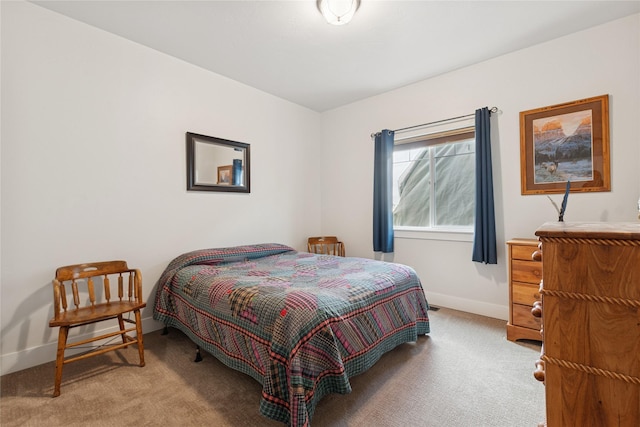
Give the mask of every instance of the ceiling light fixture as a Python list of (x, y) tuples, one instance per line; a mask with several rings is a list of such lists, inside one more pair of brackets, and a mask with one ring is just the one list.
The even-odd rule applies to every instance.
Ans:
[(328, 23), (334, 25), (343, 25), (349, 23), (355, 14), (360, 5), (360, 0), (317, 0), (317, 7)]

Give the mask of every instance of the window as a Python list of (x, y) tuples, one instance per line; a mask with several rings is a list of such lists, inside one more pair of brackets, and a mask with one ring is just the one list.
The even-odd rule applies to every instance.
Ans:
[(414, 228), (439, 230), (450, 229), (472, 229), (474, 224), (475, 206), (475, 139), (473, 126), (465, 128), (401, 139), (396, 139), (393, 157), (393, 213), (395, 229)]

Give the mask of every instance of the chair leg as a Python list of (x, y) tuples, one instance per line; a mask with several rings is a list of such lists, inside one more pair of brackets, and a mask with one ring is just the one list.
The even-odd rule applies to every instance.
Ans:
[(60, 395), (60, 391), (64, 361), (65, 351), (69, 328), (66, 326), (62, 326), (59, 328), (58, 347), (57, 345), (56, 364), (54, 390), (53, 397), (56, 397)]
[(127, 340), (126, 334), (124, 333), (125, 327), (125, 326), (122, 314), (117, 315), (119, 326), (121, 332), (121, 336), (123, 344), (126, 344)]
[(136, 322), (137, 345), (139, 354), (140, 364), (141, 367), (145, 366), (144, 355), (143, 333), (142, 328), (141, 315), (139, 310), (134, 311)]

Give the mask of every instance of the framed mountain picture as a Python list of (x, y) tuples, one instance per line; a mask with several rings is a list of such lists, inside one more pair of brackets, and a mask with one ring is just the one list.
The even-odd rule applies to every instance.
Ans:
[(596, 97), (520, 112), (521, 174), (521, 191), (523, 195), (533, 194), (564, 193), (568, 181), (570, 181), (570, 192), (587, 192), (610, 191), (609, 121), (608, 106), (608, 94)]

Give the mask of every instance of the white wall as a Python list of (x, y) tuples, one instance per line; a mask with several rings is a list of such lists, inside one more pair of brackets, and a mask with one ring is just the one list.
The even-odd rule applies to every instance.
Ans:
[[(639, 142), (640, 92), (640, 14), (629, 17), (481, 63), (340, 108), (323, 114), (323, 152), (326, 160), (343, 173), (326, 177), (322, 197), (322, 229), (342, 236), (349, 255), (372, 257), (372, 201), (373, 145), (369, 135), (384, 128), (395, 129), (472, 113), (479, 107), (499, 106), (501, 113), (492, 117), (492, 135), (494, 183), (499, 259), (496, 267), (471, 262), (472, 242), (396, 239), (393, 260), (413, 266), (421, 277), (430, 303), (506, 319), (508, 315), (507, 263), (505, 241), (514, 237), (534, 237), (535, 230), (544, 222), (557, 220), (557, 213), (545, 195), (520, 195), (520, 157), (519, 112), (527, 110), (605, 94), (610, 94), (610, 105), (612, 192), (572, 193), (569, 199), (565, 221), (637, 221), (636, 203), (640, 194)], [(560, 202), (562, 195), (554, 195), (556, 202)]]
[[(308, 236), (320, 233), (319, 179), (307, 172), (320, 154), (320, 118), (319, 114), (26, 2), (1, 2), (2, 51), (1, 88), (2, 93), (1, 224), (1, 373), (7, 373), (54, 359), (57, 331), (47, 326), (52, 314), (52, 277), (58, 265), (123, 258), (143, 272), (145, 299), (151, 304), (143, 313), (147, 332), (158, 326), (151, 320), (154, 284), (173, 257), (194, 249), (262, 242), (279, 242), (303, 249)], [(188, 131), (251, 143), (251, 194), (186, 192), (185, 135)]]

